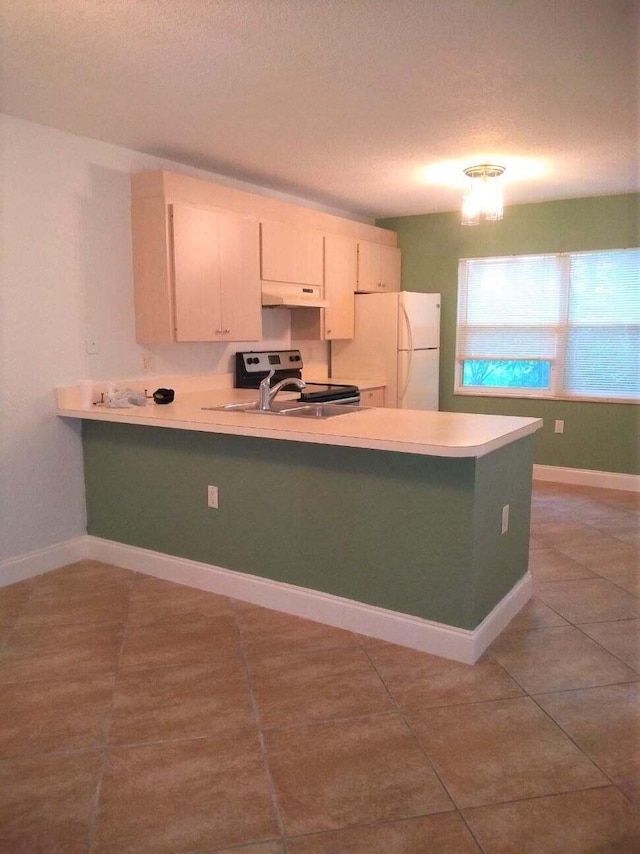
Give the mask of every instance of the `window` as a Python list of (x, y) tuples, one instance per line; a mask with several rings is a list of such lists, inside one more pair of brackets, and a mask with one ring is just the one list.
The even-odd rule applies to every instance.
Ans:
[(626, 401), (640, 400), (640, 249), (469, 259), (460, 260), (459, 268), (456, 392), (462, 394)]

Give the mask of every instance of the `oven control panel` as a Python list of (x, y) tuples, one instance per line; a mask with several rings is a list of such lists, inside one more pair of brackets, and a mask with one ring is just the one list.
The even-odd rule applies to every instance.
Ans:
[(274, 379), (281, 379), (287, 377), (300, 377), (303, 365), (300, 350), (286, 350), (256, 351), (237, 352), (235, 356), (235, 388), (256, 388), (260, 382), (271, 370), (275, 371)]

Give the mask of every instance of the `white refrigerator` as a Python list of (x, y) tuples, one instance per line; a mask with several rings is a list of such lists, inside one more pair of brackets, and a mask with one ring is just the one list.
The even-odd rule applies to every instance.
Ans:
[(331, 377), (374, 379), (381, 378), (385, 383), (385, 406), (407, 409), (439, 410), (440, 294), (399, 291), (391, 293), (355, 294), (355, 334), (353, 340), (331, 342)]

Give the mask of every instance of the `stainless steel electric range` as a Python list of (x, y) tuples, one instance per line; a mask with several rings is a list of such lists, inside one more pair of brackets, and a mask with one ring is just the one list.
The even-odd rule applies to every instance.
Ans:
[[(271, 386), (285, 378), (302, 378), (303, 363), (300, 351), (296, 349), (286, 350), (254, 351), (236, 352), (235, 357), (235, 388), (256, 388), (272, 369), (275, 373), (271, 380)], [(308, 382), (297, 400), (305, 402), (326, 402), (346, 404), (360, 404), (360, 390), (356, 385), (326, 384)]]

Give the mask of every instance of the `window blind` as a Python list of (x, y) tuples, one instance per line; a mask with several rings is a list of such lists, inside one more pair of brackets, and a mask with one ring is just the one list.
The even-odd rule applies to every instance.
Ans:
[(553, 379), (549, 388), (542, 392), (550, 396), (636, 399), (640, 397), (640, 249), (488, 258), (462, 259), (459, 266), (458, 316), (456, 353), (459, 366), (470, 361), (512, 362), (518, 360), (541, 360), (550, 363)]
[(567, 393), (585, 396), (640, 396), (640, 249), (614, 252), (581, 253), (570, 256), (570, 285), (567, 323), (568, 327), (564, 384)]
[(561, 319), (559, 292), (561, 285), (559, 272), (555, 257), (550, 255), (507, 258), (475, 259), (461, 262), (459, 283), (458, 358), (479, 359), (514, 358), (530, 359), (556, 357), (556, 331)]

